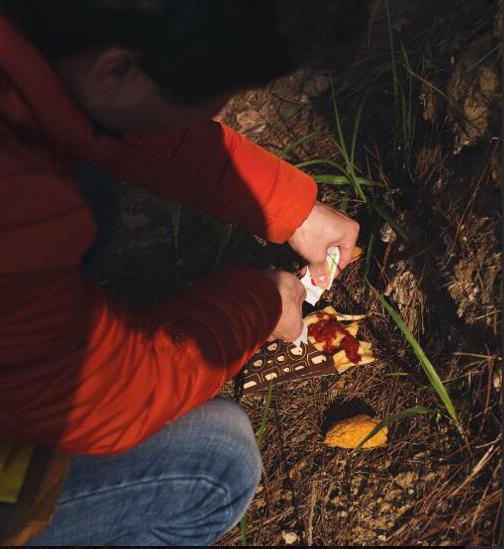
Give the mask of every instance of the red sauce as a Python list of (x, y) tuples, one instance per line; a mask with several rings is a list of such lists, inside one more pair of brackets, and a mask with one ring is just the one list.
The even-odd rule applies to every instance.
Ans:
[[(329, 353), (333, 353), (344, 350), (348, 359), (353, 363), (357, 363), (361, 361), (361, 356), (358, 354), (359, 344), (358, 340), (345, 329), (343, 325), (338, 322), (327, 313), (319, 312), (316, 317), (320, 319), (316, 324), (311, 324), (308, 328), (308, 335), (316, 339), (317, 342), (323, 343), (323, 351)], [(334, 345), (332, 340), (335, 338), (339, 331), (344, 336), (339, 345)]]

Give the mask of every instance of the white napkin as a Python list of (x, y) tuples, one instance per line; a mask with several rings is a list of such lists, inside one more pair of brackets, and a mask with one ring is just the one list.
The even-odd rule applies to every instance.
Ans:
[[(318, 302), (322, 294), (326, 289), (330, 288), (335, 278), (340, 257), (339, 248), (337, 247), (332, 247), (328, 249), (327, 261), (329, 270), (329, 277), (328, 284), (325, 288), (317, 286), (313, 284), (311, 274), (308, 266), (305, 274), (300, 281), (306, 289), (307, 294), (305, 300), (307, 302), (313, 306)], [(294, 343), (295, 347), (299, 347), (301, 342), (307, 344), (308, 331), (307, 326), (303, 324), (303, 329), (301, 334)]]

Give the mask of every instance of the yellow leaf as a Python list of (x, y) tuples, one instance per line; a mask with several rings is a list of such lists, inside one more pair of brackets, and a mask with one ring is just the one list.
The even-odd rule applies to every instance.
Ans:
[[(334, 447), (338, 447), (348, 449), (356, 448), (359, 443), (379, 424), (381, 420), (374, 419), (367, 415), (363, 414), (339, 421), (333, 426), (327, 434), (324, 441), (327, 446)], [(386, 445), (387, 441), (388, 428), (384, 427), (363, 445), (363, 448), (374, 448)]]

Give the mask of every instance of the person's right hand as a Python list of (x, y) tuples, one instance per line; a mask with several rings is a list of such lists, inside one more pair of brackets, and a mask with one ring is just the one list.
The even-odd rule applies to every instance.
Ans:
[(282, 312), (279, 320), (268, 340), (282, 339), (285, 342), (294, 342), (301, 334), (303, 326), (302, 311), (302, 304), (306, 296), (306, 290), (297, 277), (293, 274), (284, 271), (276, 270), (271, 270), (264, 272), (275, 284), (280, 294), (282, 302)]

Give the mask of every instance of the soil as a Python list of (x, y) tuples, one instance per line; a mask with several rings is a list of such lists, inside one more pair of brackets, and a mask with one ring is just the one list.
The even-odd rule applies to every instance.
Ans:
[[(336, 133), (331, 86), (333, 80), (344, 131), (350, 137), (358, 107), (366, 97), (357, 143), (356, 164), (363, 175), (383, 184), (377, 196), (410, 237), (406, 241), (354, 197), (349, 187), (320, 186), (319, 200), (344, 208), (361, 223), (360, 246), (366, 251), (371, 235), (375, 236), (369, 279), (395, 306), (444, 380), (460, 417), (461, 430), (456, 429), (426, 379), (413, 352), (363, 281), (365, 258), (349, 267), (324, 298), (339, 311), (372, 313), (364, 329), (380, 361), (351, 369), (341, 376), (288, 382), (275, 387), (263, 445), (264, 476), (248, 514), (248, 545), (497, 545), (501, 540), (501, 437), (502, 365), (499, 346), (501, 278), (501, 125), (501, 17), (497, 2), (452, 0), (440, 3), (428, 1), (391, 2), (392, 24), (398, 55), (397, 68), (403, 90), (411, 89), (411, 115), (403, 142), (394, 141), (394, 107), (387, 27), (381, 1), (376, 3), (368, 32), (352, 65), (343, 73), (303, 71), (275, 82), (266, 89), (248, 91), (232, 99), (218, 119), (293, 163), (318, 158), (341, 160), (334, 141)], [(109, 252), (101, 258), (100, 279), (111, 291), (122, 296), (132, 307), (157, 301), (213, 267), (219, 255), (223, 227), (193, 212), (183, 210), (177, 239), (172, 224), (173, 207), (143, 191), (121, 185), (122, 217)], [(323, 435), (337, 417), (366, 413), (382, 418), (413, 405), (437, 409), (438, 413), (409, 417), (389, 427), (389, 444), (384, 448), (355, 452), (323, 446)], [(285, 247), (268, 245), (235, 229), (222, 257), (222, 263), (243, 263), (263, 267), (270, 264), (293, 269), (299, 259)], [(256, 428), (260, 425), (265, 397), (252, 396), (240, 400)], [(222, 547), (242, 544), (238, 527), (221, 540)], [(399, 57), (399, 42), (404, 45), (408, 60)], [(232, 383), (223, 392), (233, 397)]]

